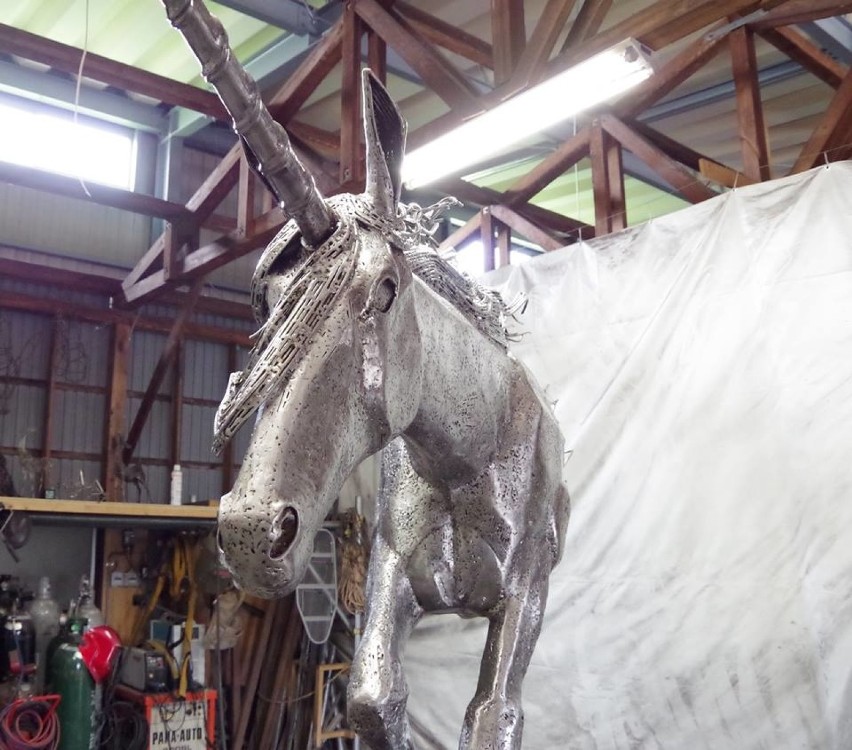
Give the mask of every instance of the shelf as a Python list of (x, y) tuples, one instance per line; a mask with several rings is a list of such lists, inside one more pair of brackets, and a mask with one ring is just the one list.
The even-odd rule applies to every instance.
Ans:
[(72, 500), (55, 500), (0, 496), (0, 504), (7, 509), (31, 514), (34, 522), (51, 522), (72, 523), (78, 525), (117, 527), (137, 525), (159, 528), (211, 527), (216, 523), (218, 506), (173, 506), (167, 504)]

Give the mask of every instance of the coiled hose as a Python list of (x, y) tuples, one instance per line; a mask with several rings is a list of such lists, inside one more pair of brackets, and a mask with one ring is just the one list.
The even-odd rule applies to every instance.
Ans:
[(50, 695), (32, 699), (17, 699), (0, 711), (0, 750), (56, 750), (59, 744), (60, 728), (56, 710), (60, 700), (59, 695)]

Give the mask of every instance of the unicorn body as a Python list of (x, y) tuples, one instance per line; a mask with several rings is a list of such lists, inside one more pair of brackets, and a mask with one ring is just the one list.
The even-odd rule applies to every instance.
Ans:
[[(404, 149), (405, 125), (383, 87), (368, 73), (363, 85), (367, 154), (367, 192), (335, 197), (317, 206), (307, 199), (260, 259), (253, 283), (253, 304), (262, 326), (245, 370), (233, 375), (215, 421), (218, 447), (257, 411), (251, 441), (232, 491), (221, 499), (218, 537), (224, 560), (241, 587), (267, 597), (286, 595), (298, 585), (310, 557), (314, 538), (346, 478), (365, 457), (384, 449), (367, 591), (366, 627), (351, 668), (348, 695), (349, 722), (374, 750), (413, 749), (406, 711), (407, 690), (401, 663), (401, 647), (422, 614), (451, 612), (488, 618), (490, 623), (477, 691), (466, 713), (459, 747), (474, 750), (520, 748), (522, 727), (521, 685), (541, 627), (549, 573), (560, 558), (569, 499), (561, 478), (563, 442), (556, 420), (524, 367), (507, 352), (504, 322), (509, 311), (500, 297), (459, 274), (421, 240), (429, 230), (399, 204), (399, 165)], [(191, 0), (165, 0), (174, 24), (182, 29), (204, 65), (217, 71), (216, 58), (227, 44), (220, 26), (208, 32), (212, 17)], [(253, 98), (228, 89), (240, 76), (223, 73), (220, 94), (227, 105)]]

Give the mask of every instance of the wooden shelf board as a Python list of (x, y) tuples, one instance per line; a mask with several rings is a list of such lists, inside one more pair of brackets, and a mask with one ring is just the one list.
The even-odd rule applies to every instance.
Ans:
[(72, 500), (68, 500), (10, 497), (0, 496), (0, 503), (8, 509), (33, 513), (129, 517), (144, 518), (157, 518), (195, 520), (216, 520), (218, 512), (218, 506), (174, 506), (167, 504)]

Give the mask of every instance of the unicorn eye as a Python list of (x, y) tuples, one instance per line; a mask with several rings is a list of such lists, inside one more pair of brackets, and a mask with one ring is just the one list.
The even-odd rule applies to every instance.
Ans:
[(372, 295), (372, 308), (380, 312), (387, 312), (390, 308), (396, 296), (397, 288), (395, 281), (388, 277), (384, 277), (374, 288)]

